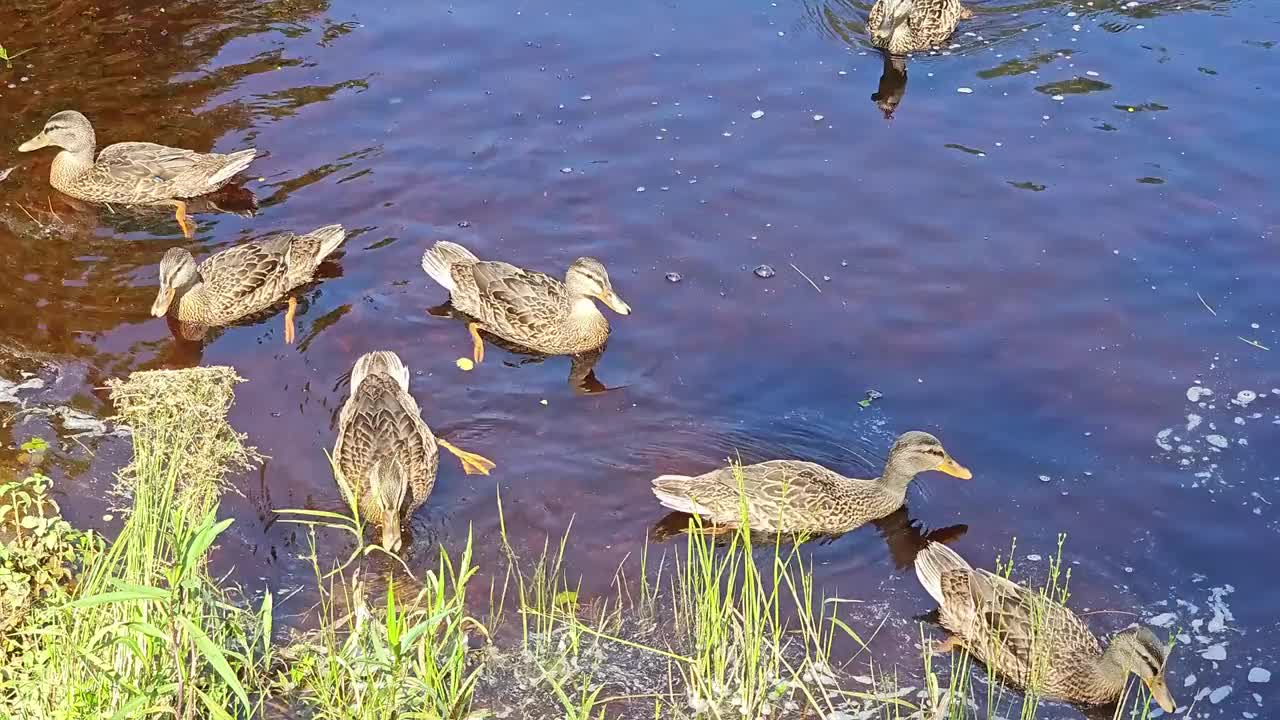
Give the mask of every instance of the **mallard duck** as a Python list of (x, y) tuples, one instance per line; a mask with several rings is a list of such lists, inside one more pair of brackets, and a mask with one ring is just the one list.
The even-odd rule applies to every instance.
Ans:
[(699, 476), (665, 475), (652, 480), (652, 490), (664, 507), (705, 518), (720, 529), (738, 527), (744, 514), (751, 529), (766, 532), (798, 532), (820, 534), (840, 534), (892, 513), (903, 505), (907, 486), (918, 473), (935, 470), (966, 480), (973, 475), (949, 456), (936, 436), (918, 430), (902, 434), (891, 448), (882, 476), (872, 480), (848, 478), (815, 463), (795, 460), (774, 460), (757, 464), (722, 468)]
[(402, 522), (426, 501), (434, 486), (438, 467), (438, 446), (458, 456), (468, 474), (487, 474), (495, 465), (484, 457), (463, 451), (436, 437), (421, 417), (419, 406), (409, 392), (409, 372), (398, 356), (391, 351), (374, 351), (361, 356), (354, 365), (350, 380), (351, 395), (341, 409), (333, 460), (349, 487), (356, 493), (359, 510), (363, 517), (381, 528), (381, 546), (389, 552), (397, 552), (401, 548)]
[(1105, 652), (1086, 624), (1067, 607), (998, 575), (973, 568), (955, 551), (938, 543), (930, 543), (918, 555), (914, 563), (919, 581), (939, 605), (940, 622), (952, 635), (937, 647), (938, 652), (963, 647), (999, 674), (1023, 688), (1035, 680), (1036, 691), (1042, 695), (1082, 704), (1104, 704), (1121, 698), (1130, 672), (1136, 675), (1145, 683), (1159, 706), (1171, 714), (1176, 706), (1164, 679), (1169, 650), (1146, 626), (1134, 625), (1113, 635)]
[[(318, 265), (344, 241), (345, 233), (341, 225), (329, 225), (303, 235), (289, 233), (231, 247), (207, 258), (197, 266), (190, 252), (180, 247), (170, 248), (163, 257), (160, 266), (160, 288), (150, 312), (156, 317), (162, 317), (171, 312), (182, 322), (207, 327), (224, 326), (270, 307), (295, 288), (310, 281)], [(285, 342), (294, 342), (294, 321), (297, 299), (290, 294), (285, 319)]]
[(194, 235), (194, 224), (189, 220), (183, 200), (215, 191), (225, 185), (254, 159), (257, 150), (251, 148), (228, 154), (202, 153), (145, 142), (127, 142), (108, 145), (94, 158), (96, 142), (94, 130), (88, 119), (77, 111), (67, 110), (53, 114), (39, 134), (19, 146), (19, 152), (29, 152), (51, 145), (61, 148), (51, 166), (50, 181), (54, 188), (70, 196), (92, 202), (137, 205), (169, 204), (175, 206), (175, 216), (185, 236), (189, 238)]
[(894, 54), (900, 55), (929, 49), (940, 45), (954, 32), (959, 20), (973, 18), (973, 12), (956, 0), (877, 0), (870, 10), (867, 27), (873, 45)]
[(484, 351), (480, 329), (545, 355), (572, 355), (588, 352), (604, 345), (610, 334), (609, 323), (592, 300), (599, 300), (620, 315), (629, 315), (630, 307), (615, 293), (603, 263), (588, 257), (579, 258), (570, 265), (563, 281), (542, 273), (523, 269), (504, 262), (479, 260), (473, 253), (456, 243), (441, 241), (425, 252), (421, 266), (431, 278), (448, 290), (455, 308), (474, 319), (467, 324), (473, 340), (473, 358), (476, 363), (483, 361)]

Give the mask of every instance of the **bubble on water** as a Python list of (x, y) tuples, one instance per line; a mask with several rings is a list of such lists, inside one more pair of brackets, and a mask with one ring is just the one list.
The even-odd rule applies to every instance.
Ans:
[(822, 121), (825, 117), (824, 115), (820, 114), (814, 114), (813, 116), (813, 120), (816, 121)]
[(592, 100), (592, 96), (588, 94), (585, 94), (577, 98), (581, 101), (588, 101)]
[(1258, 396), (1256, 392), (1251, 390), (1242, 390), (1237, 393), (1236, 397), (1232, 402), (1243, 407), (1247, 407), (1251, 403), (1256, 400)]
[(561, 169), (560, 167), (560, 172), (564, 174), (569, 174), (573, 172), (573, 168), (571, 167), (562, 167)]
[(1191, 386), (1186, 392), (1186, 396), (1189, 401), (1194, 403), (1199, 402), (1202, 397), (1212, 396), (1213, 392), (1210, 388), (1196, 385), (1198, 386)]
[(763, 110), (758, 109), (751, 113), (751, 119), (760, 119), (764, 117), (765, 113)]
[(968, 87), (960, 87), (955, 91), (958, 93), (965, 94), (969, 94), (973, 93), (973, 89)]
[(770, 266), (766, 264), (761, 264), (754, 269), (753, 272), (758, 277), (767, 279), (773, 277), (777, 272)]
[(636, 192), (641, 193), (645, 192), (647, 187), (643, 186), (637, 186), (635, 190)]

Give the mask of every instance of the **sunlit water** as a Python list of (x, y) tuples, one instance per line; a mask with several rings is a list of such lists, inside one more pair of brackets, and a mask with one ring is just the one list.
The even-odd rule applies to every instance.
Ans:
[[(368, 349), (393, 349), (407, 361), (426, 420), (443, 436), (498, 463), (493, 477), (468, 477), (447, 457), (433, 497), (416, 519), (411, 563), (430, 564), (433, 543), (459, 548), (472, 531), (481, 567), (498, 567), (496, 490), (500, 490), (513, 545), (533, 551), (574, 522), (567, 563), (598, 593), (664, 514), (647, 489), (653, 475), (707, 470), (729, 458), (809, 457), (854, 475), (872, 475), (898, 431), (926, 428), (976, 474), (969, 484), (931, 473), (910, 494), (910, 515), (928, 527), (969, 525), (954, 547), (987, 566), (1016, 539), (1021, 573), (1039, 577), (1064, 532), (1075, 607), (1160, 615), (1191, 644), (1175, 650), (1170, 682), (1184, 705), (1199, 691), (1231, 684), (1229, 697), (1196, 713), (1264, 713), (1273, 685), (1246, 682), (1250, 667), (1275, 667), (1278, 591), (1270, 558), (1279, 528), (1280, 403), (1276, 137), (1279, 10), (1272, 2), (977, 3), (948, 50), (915, 59), (886, 85), (862, 30), (867, 6), (851, 2), (576, 2), (257, 5), (230, 1), (188, 3), (180, 14), (157, 2), (50, 3), (30, 10), (0, 9), (0, 44), (33, 50), (0, 72), (0, 168), (18, 166), (2, 186), (0, 237), (9, 270), (0, 293), (0, 339), (9, 347), (49, 354), (69, 369), (55, 397), (94, 414), (109, 414), (100, 385), (138, 368), (230, 363), (246, 378), (231, 419), (270, 460), (222, 504), (235, 521), (215, 559), (245, 586), (285, 590), (311, 585), (298, 528), (274, 520), (273, 507), (339, 507), (326, 457), (353, 360)], [(254, 236), (341, 222), (351, 231), (342, 255), (300, 298), (298, 345), (284, 346), (279, 315), (215, 334), (202, 349), (180, 346), (149, 310), (163, 249), (184, 242), (167, 212), (139, 216), (71, 204), (47, 186), (50, 151), (29, 157), (14, 150), (55, 111), (74, 106), (94, 119), (101, 143), (141, 138), (204, 149), (260, 148), (247, 184), (262, 205), (257, 217), (201, 214), (197, 257)], [(579, 254), (601, 258), (634, 314), (620, 319), (595, 375), (611, 392), (576, 394), (565, 358), (531, 364), (491, 346), (485, 364), (465, 375), (453, 363), (471, 349), (464, 325), (426, 313), (446, 297), (418, 268), (422, 249), (439, 238), (462, 242), (479, 254), (559, 274)], [(918, 633), (911, 618), (931, 608), (910, 571), (897, 569), (881, 536), (871, 528), (810, 548), (825, 593), (866, 602), (841, 606), (860, 630), (889, 617), (875, 644), (891, 656)], [(60, 497), (73, 521), (106, 529), (110, 473), (123, 459), (118, 447), (94, 459), (72, 441), (62, 442)], [(1091, 616), (1100, 631), (1126, 625), (1131, 614)], [(871, 95), (902, 93), (889, 120)], [(870, 388), (885, 395), (865, 410), (856, 403)], [(1199, 656), (1225, 643), (1225, 663)], [(321, 551), (346, 550), (336, 536)]]

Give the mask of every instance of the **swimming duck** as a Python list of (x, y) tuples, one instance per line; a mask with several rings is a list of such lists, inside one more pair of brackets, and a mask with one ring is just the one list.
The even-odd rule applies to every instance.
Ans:
[(49, 146), (61, 147), (51, 166), (50, 181), (54, 188), (70, 196), (91, 202), (136, 205), (170, 204), (174, 206), (176, 219), (187, 239), (194, 235), (194, 224), (188, 217), (185, 199), (210, 193), (224, 186), (253, 160), (257, 151), (251, 148), (228, 154), (202, 153), (145, 142), (126, 142), (109, 145), (94, 158), (96, 142), (94, 130), (88, 119), (78, 111), (66, 110), (52, 115), (39, 134), (19, 146), (19, 151), (28, 152)]
[(882, 476), (872, 480), (847, 478), (816, 463), (794, 460), (776, 460), (750, 465), (722, 468), (699, 476), (665, 475), (652, 480), (652, 491), (664, 507), (706, 518), (721, 530), (739, 526), (744, 513), (750, 529), (766, 532), (799, 532), (821, 534), (843, 533), (890, 514), (902, 506), (908, 484), (918, 473), (935, 470), (966, 480), (973, 475), (950, 456), (936, 437), (920, 430), (901, 434), (891, 449)]
[[(205, 327), (224, 326), (270, 307), (295, 288), (310, 281), (318, 265), (344, 241), (345, 233), (341, 225), (329, 225), (303, 235), (288, 233), (231, 247), (208, 257), (197, 266), (190, 252), (180, 247), (170, 248), (163, 257), (160, 266), (160, 288), (151, 310), (153, 317), (163, 317), (170, 312), (182, 322)], [(295, 335), (294, 320), (298, 301), (290, 294), (285, 319), (285, 343), (293, 343)]]
[(867, 23), (867, 30), (873, 45), (894, 54), (900, 55), (929, 49), (941, 45), (954, 32), (959, 20), (973, 18), (973, 12), (956, 0), (877, 0), (870, 11)]
[(480, 330), (545, 355), (574, 355), (594, 350), (605, 344), (610, 334), (609, 323), (592, 300), (599, 300), (620, 315), (629, 315), (630, 307), (615, 293), (603, 263), (588, 257), (578, 258), (568, 268), (564, 281), (542, 273), (523, 269), (504, 262), (479, 260), (472, 252), (455, 243), (441, 240), (423, 254), (422, 267), (431, 278), (449, 291), (453, 307), (473, 319), (467, 324), (473, 340), (473, 358), (476, 363), (483, 361), (484, 351)]
[(1177, 708), (1164, 679), (1169, 650), (1146, 626), (1134, 625), (1113, 635), (1105, 652), (1086, 624), (1067, 607), (1004, 577), (982, 570), (975, 570), (955, 551), (939, 543), (929, 543), (919, 554), (914, 562), (919, 581), (939, 605), (940, 622), (952, 635), (936, 648), (943, 652), (962, 647), (1017, 686), (1026, 687), (1033, 682), (1039, 694), (1081, 704), (1104, 704), (1120, 699), (1130, 673), (1137, 675), (1147, 686), (1156, 702), (1169, 714)]
[(374, 351), (361, 356), (354, 365), (350, 380), (350, 396), (340, 411), (337, 436), (332, 457), (343, 477), (355, 493), (361, 515), (381, 529), (381, 546), (389, 552), (398, 552), (401, 546), (402, 524), (429, 496), (434, 486), (438, 468), (438, 448), (442, 447), (457, 456), (468, 474), (487, 474), (495, 465), (484, 457), (463, 451), (435, 436), (421, 417), (419, 406), (409, 392), (409, 372), (398, 356), (391, 351)]

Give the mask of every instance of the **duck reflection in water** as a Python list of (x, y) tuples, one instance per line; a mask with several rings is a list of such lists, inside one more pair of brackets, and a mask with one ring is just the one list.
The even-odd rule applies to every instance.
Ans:
[(871, 99), (883, 113), (885, 119), (891, 120), (905, 93), (907, 82), (907, 60), (905, 56), (883, 52), (883, 68), (877, 91), (871, 95)]
[[(607, 349), (607, 343), (592, 350), (568, 356), (571, 362), (567, 383), (575, 392), (583, 394), (595, 394), (620, 389), (627, 386), (606, 387), (596, 376), (594, 368)], [(555, 357), (512, 342), (483, 330), (478, 330), (487, 342), (507, 352), (521, 357), (513, 361), (503, 361), (509, 367), (518, 368), (526, 365), (539, 364), (551, 357)], [(470, 325), (475, 322), (473, 318), (455, 308), (449, 300), (439, 305), (428, 309), (428, 313), (437, 317), (444, 317), (459, 320)]]

